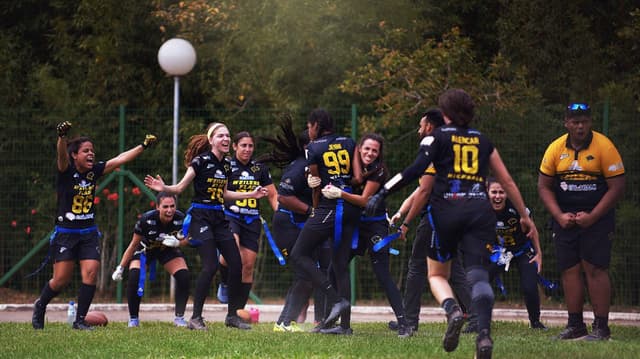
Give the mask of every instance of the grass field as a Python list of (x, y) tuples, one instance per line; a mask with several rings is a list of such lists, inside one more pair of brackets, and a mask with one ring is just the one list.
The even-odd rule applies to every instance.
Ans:
[[(196, 358), (209, 357), (232, 358), (395, 358), (474, 358), (475, 336), (463, 334), (457, 350), (451, 353), (444, 352), (440, 343), (445, 327), (444, 323), (421, 323), (420, 330), (412, 338), (402, 339), (386, 328), (386, 323), (353, 323), (354, 336), (335, 336), (307, 333), (277, 333), (272, 331), (273, 323), (262, 323), (254, 325), (251, 331), (243, 331), (226, 328), (221, 322), (209, 323), (209, 331), (202, 332), (173, 327), (169, 322), (145, 322), (140, 328), (132, 329), (126, 328), (126, 323), (116, 322), (90, 332), (75, 331), (62, 323), (50, 323), (41, 331), (34, 331), (29, 323), (0, 323), (0, 358)], [(559, 341), (550, 339), (562, 329), (556, 326), (545, 332), (531, 330), (525, 324), (512, 322), (493, 322), (494, 358), (532, 358), (638, 358), (640, 351), (640, 326), (611, 326), (613, 339), (607, 342)]]

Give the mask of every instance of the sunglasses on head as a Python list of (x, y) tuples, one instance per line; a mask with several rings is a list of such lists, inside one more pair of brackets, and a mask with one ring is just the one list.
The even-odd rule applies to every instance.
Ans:
[(580, 103), (571, 103), (567, 108), (567, 110), (572, 111), (588, 111), (590, 108), (588, 104)]

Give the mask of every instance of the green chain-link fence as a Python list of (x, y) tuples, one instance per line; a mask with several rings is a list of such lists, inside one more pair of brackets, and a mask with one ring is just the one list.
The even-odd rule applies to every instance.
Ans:
[[(53, 228), (55, 207), (55, 124), (69, 119), (74, 125), (70, 136), (87, 135), (93, 139), (99, 160), (106, 160), (141, 142), (145, 133), (155, 133), (161, 141), (111, 177), (103, 179), (96, 200), (99, 227), (103, 235), (103, 259), (98, 285), (98, 297), (103, 300), (114, 301), (121, 299), (121, 287), (110, 279), (110, 275), (131, 238), (133, 226), (139, 214), (153, 208), (151, 192), (142, 190), (140, 180), (147, 174), (161, 174), (167, 183), (172, 179), (172, 110), (137, 110), (120, 108), (105, 112), (89, 110), (83, 114), (59, 114), (33, 110), (0, 110), (3, 128), (0, 132), (1, 157), (0, 199), (0, 295), (4, 296), (11, 291), (22, 292), (35, 298), (44, 284), (51, 277), (52, 267), (49, 262), (40, 273), (27, 278), (45, 258), (48, 248), (47, 237)], [(533, 209), (540, 233), (544, 256), (543, 276), (558, 282), (559, 275), (555, 267), (553, 246), (547, 226), (548, 217), (536, 193), (537, 168), (547, 143), (564, 132), (558, 116), (542, 115), (537, 119), (494, 119), (480, 122), (478, 126), (492, 138), (517, 182), (529, 207)], [(597, 117), (594, 129), (610, 128), (610, 136), (622, 154), (627, 172), (627, 190), (625, 198), (619, 207), (611, 273), (614, 291), (613, 303), (622, 306), (636, 306), (639, 302), (640, 283), (634, 274), (640, 272), (638, 207), (639, 199), (636, 136), (621, 136), (614, 121)], [(266, 110), (236, 112), (201, 110), (183, 110), (180, 117), (178, 178), (182, 177), (185, 169), (182, 154), (190, 136), (202, 132), (210, 121), (226, 122), (232, 133), (245, 129), (257, 136), (274, 134), (280, 111)], [(290, 270), (280, 266), (263, 237), (256, 267), (253, 293), (264, 302), (281, 302), (292, 277)], [(386, 138), (385, 161), (393, 174), (414, 160), (418, 143), (415, 133), (418, 122), (416, 118), (403, 121), (400, 127), (380, 131)], [(368, 258), (357, 257), (354, 267), (354, 291), (357, 304), (386, 303), (385, 297), (374, 276)], [(339, 133), (360, 135), (358, 129), (363, 125), (354, 108), (329, 109), (336, 121)], [(403, 286), (414, 233), (406, 241), (394, 243), (400, 254), (391, 259), (391, 271), (398, 284)], [(161, 268), (156, 281), (147, 286), (146, 295), (158, 301), (169, 301), (169, 277)], [(508, 291), (508, 301), (521, 302), (517, 273), (509, 273), (503, 280)], [(55, 300), (62, 302), (75, 297), (79, 283), (79, 271), (75, 270), (73, 283)], [(197, 273), (200, 268), (199, 259), (194, 249), (184, 248), (190, 269)], [(389, 211), (393, 213), (413, 187), (390, 197)], [(179, 197), (179, 209), (188, 209), (192, 192), (190, 188)], [(302, 130), (306, 123), (306, 112), (293, 113), (297, 130)], [(545, 292), (552, 303), (561, 300), (561, 290)], [(263, 217), (270, 221), (271, 210), (265, 201), (262, 205)], [(257, 142), (256, 154), (268, 151), (268, 144)], [(271, 168), (275, 183), (280, 179), (281, 169)], [(211, 288), (210, 299), (215, 300), (215, 287)], [(433, 301), (428, 293), (423, 301)], [(365, 127), (376, 128), (376, 124), (369, 124)]]

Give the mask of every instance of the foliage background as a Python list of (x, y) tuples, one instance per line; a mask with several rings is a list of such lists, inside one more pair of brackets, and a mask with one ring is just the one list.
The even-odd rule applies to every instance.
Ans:
[[(478, 127), (491, 136), (536, 214), (545, 250), (545, 276), (556, 279), (552, 245), (545, 227), (547, 216), (535, 192), (538, 163), (546, 145), (562, 132), (562, 109), (571, 101), (586, 101), (594, 107), (596, 129), (609, 134), (622, 154), (627, 168), (627, 194), (619, 207), (618, 226), (612, 270), (616, 304), (638, 305), (640, 288), (633, 276), (640, 268), (638, 245), (638, 129), (640, 82), (640, 11), (636, 1), (600, 1), (574, 0), (552, 3), (544, 1), (469, 0), (450, 2), (399, 0), (394, 2), (358, 0), (336, 1), (310, 1), (264, 0), (248, 2), (219, 0), (203, 1), (28, 0), (0, 3), (0, 114), (4, 128), (0, 133), (0, 265), (4, 274), (51, 230), (54, 207), (54, 124), (67, 119), (75, 123), (74, 133), (91, 135), (102, 160), (118, 154), (119, 106), (126, 106), (125, 149), (137, 144), (148, 131), (161, 137), (160, 146), (126, 167), (140, 179), (147, 173), (160, 173), (170, 179), (172, 82), (157, 65), (157, 50), (168, 38), (181, 37), (191, 41), (199, 55), (195, 69), (181, 80), (181, 146), (213, 120), (226, 121), (233, 131), (249, 130), (258, 135), (272, 133), (279, 112), (293, 112), (301, 129), (307, 112), (318, 105), (331, 109), (344, 133), (351, 133), (351, 104), (357, 104), (357, 133), (377, 131), (386, 136), (386, 159), (392, 171), (398, 171), (413, 158), (416, 142), (414, 134), (419, 114), (436, 103), (437, 94), (450, 87), (465, 87), (478, 102)], [(99, 222), (106, 239), (101, 284), (102, 293), (113, 293), (114, 285), (107, 280), (116, 258), (115, 202), (104, 197)], [(263, 270), (258, 273), (256, 289), (262, 297), (280, 296), (288, 275), (274, 266), (270, 252), (260, 252)], [(35, 278), (24, 280), (45, 254), (45, 248), (5, 285), (36, 293), (50, 274), (50, 266)], [(125, 245), (137, 214), (149, 209), (148, 199), (130, 194), (134, 185), (127, 183)], [(393, 263), (394, 274), (401, 284), (409, 246), (398, 243), (402, 255)], [(368, 289), (358, 288), (358, 299), (382, 298), (375, 285)], [(372, 283), (363, 260), (359, 283)], [(394, 210), (403, 196), (397, 195), (390, 207)], [(181, 206), (186, 209), (189, 193), (181, 197)], [(518, 299), (517, 284), (510, 293)]]

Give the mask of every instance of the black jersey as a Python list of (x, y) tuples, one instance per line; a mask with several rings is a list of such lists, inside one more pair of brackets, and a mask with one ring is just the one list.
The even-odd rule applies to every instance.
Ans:
[[(307, 161), (304, 157), (299, 157), (287, 166), (282, 175), (281, 180), (277, 188), (278, 194), (284, 196), (293, 196), (310, 206), (312, 205), (312, 190), (308, 186), (306, 177)], [(307, 216), (303, 214), (294, 213), (294, 218), (295, 222), (303, 222), (306, 220)]]
[[(307, 150), (309, 165), (317, 165), (322, 187), (331, 184), (343, 189), (349, 189), (353, 174), (352, 163), (355, 147), (355, 141), (349, 137), (332, 134), (329, 134), (309, 143)], [(328, 201), (335, 202), (335, 200), (328, 200), (321, 195), (321, 202)]]
[(98, 179), (103, 175), (106, 164), (103, 160), (94, 164), (93, 169), (85, 173), (78, 172), (74, 165), (70, 164), (64, 172), (58, 172), (56, 181), (57, 193), (57, 214), (55, 224), (65, 228), (87, 228), (95, 225), (95, 214), (94, 199)]
[[(236, 159), (232, 159), (230, 162), (232, 172), (227, 185), (228, 190), (239, 192), (250, 192), (259, 186), (264, 187), (273, 183), (269, 170), (267, 166), (251, 159), (246, 165)], [(225, 201), (225, 208), (239, 214), (255, 216), (260, 214), (258, 204), (258, 200), (254, 198), (242, 199), (232, 201)]]
[[(364, 183), (359, 187), (354, 189), (354, 193), (358, 194), (362, 194), (367, 182), (371, 181), (376, 182), (380, 184), (380, 186), (384, 185), (387, 178), (387, 173), (384, 167), (377, 161), (374, 162), (363, 168), (363, 174), (366, 179)], [(385, 216), (386, 220), (386, 206), (384, 202), (376, 209), (376, 211), (371, 217), (376, 217)]]
[[(529, 241), (529, 240), (523, 232), (520, 225), (520, 216), (517, 211), (509, 200), (506, 200), (504, 209), (500, 212), (496, 212), (497, 219), (496, 226), (496, 243), (502, 245), (507, 248), (507, 250), (517, 251), (521, 247)], [(528, 207), (527, 210), (529, 212)]]
[(134, 233), (142, 236), (142, 242), (149, 248), (159, 247), (164, 239), (162, 235), (173, 235), (175, 236), (178, 231), (182, 230), (183, 221), (185, 216), (181, 211), (176, 210), (172, 221), (166, 224), (162, 223), (159, 217), (159, 210), (151, 210), (143, 214), (136, 223), (134, 229)]
[(196, 174), (194, 181), (194, 195), (192, 202), (213, 205), (220, 205), (224, 204), (224, 191), (227, 185), (227, 181), (231, 174), (231, 166), (228, 158), (223, 158), (220, 162), (214, 154), (210, 152), (206, 152), (198, 155), (191, 161), (190, 165), (194, 170)]
[(489, 160), (494, 148), (490, 140), (477, 130), (470, 128), (464, 128), (448, 125), (437, 128), (433, 134), (425, 137), (421, 142), (418, 156), (412, 165), (402, 172), (403, 182), (415, 179), (424, 172), (432, 161), (436, 171), (436, 182), (433, 189), (433, 196), (449, 200), (462, 199), (486, 199), (485, 183), (489, 165)]

